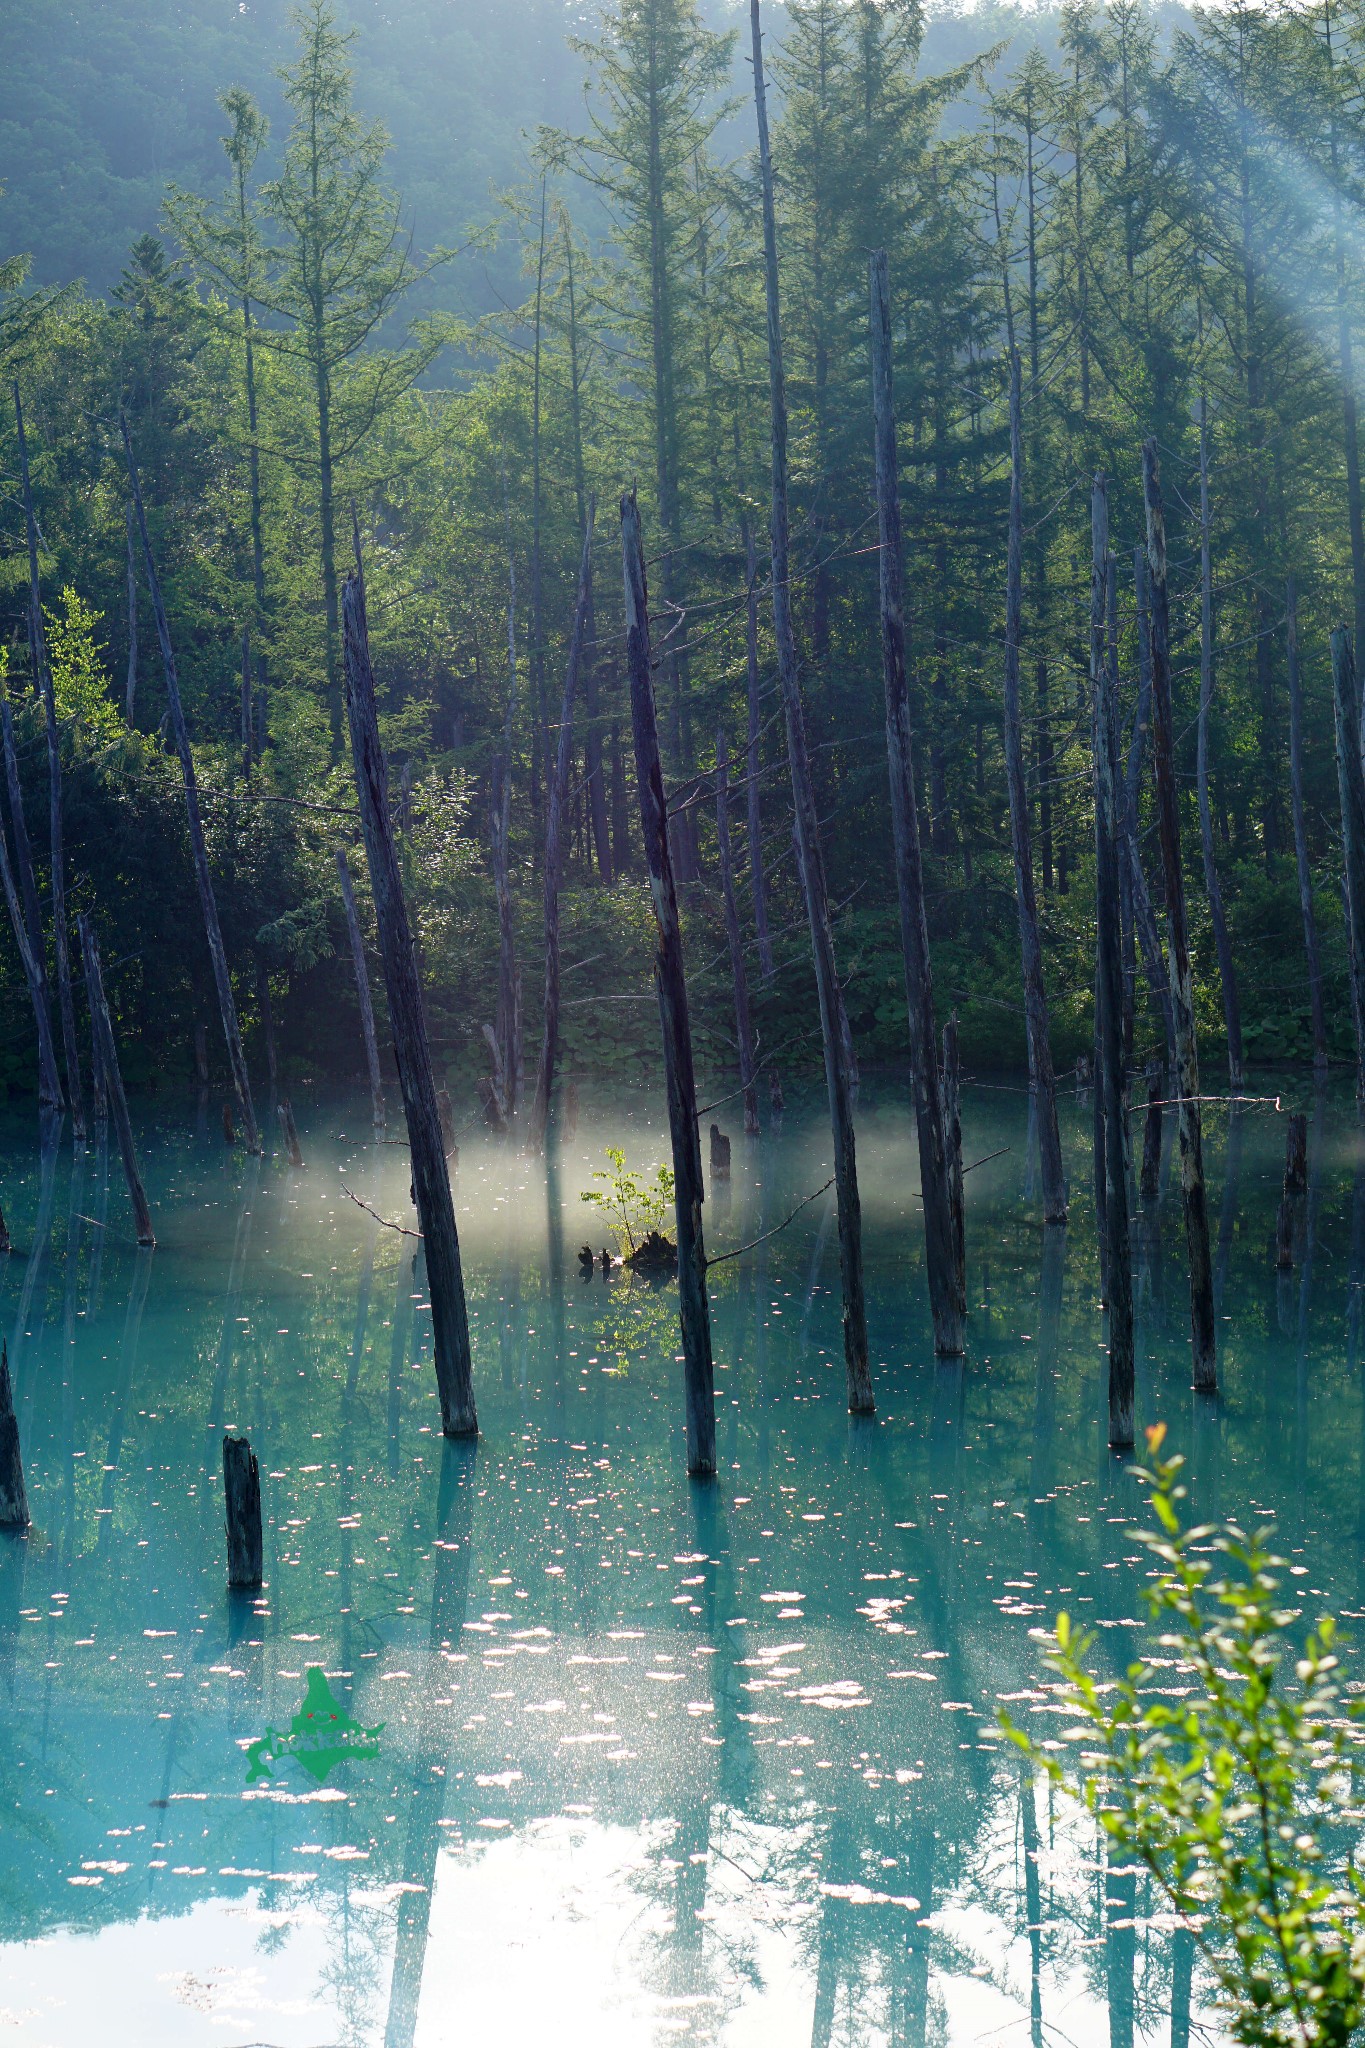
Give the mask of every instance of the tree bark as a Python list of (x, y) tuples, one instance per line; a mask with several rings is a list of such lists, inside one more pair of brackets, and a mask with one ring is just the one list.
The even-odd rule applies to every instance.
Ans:
[(29, 568), (29, 634), (35, 686), (40, 690), (44, 708), (49, 776), (49, 809), (51, 876), (59, 1010), (68, 1095), (74, 1140), (83, 1144), (86, 1133), (81, 1073), (72, 994), (69, 940), (66, 908), (62, 778), (53, 681), (47, 654), (39, 585), (38, 535), (19, 386), (16, 379), (13, 388)]
[(180, 696), (176, 665), (126, 417), (119, 415), (166, 684), (168, 703), (181, 766), (195, 875), (234, 1086), (244, 1119), (248, 1152), (257, 1153), (261, 1148), (235, 1002), (210, 871), (200, 812), (194, 765)]
[(1121, 907), (1119, 881), (1121, 845), (1118, 704), (1107, 648), (1108, 589), (1113, 580), (1113, 562), (1109, 552), (1107, 492), (1104, 477), (1096, 475), (1092, 492), (1092, 579), (1091, 638), (1092, 740), (1095, 786), (1098, 1090), (1102, 1105), (1105, 1269), (1109, 1348), (1108, 1392), (1110, 1449), (1128, 1449), (1134, 1444), (1135, 1363), (1128, 1202), (1127, 1090), (1123, 1040), (1123, 997)]
[(571, 764), (574, 704), (592, 609), (592, 553), (596, 496), (589, 497), (586, 509), (575, 611), (566, 667), (555, 764), (548, 791), (543, 886), (545, 949), (545, 973), (542, 1041), (527, 1143), (528, 1149), (538, 1150), (544, 1145), (550, 1115), (559, 1045), (561, 974), (559, 919), (559, 893), (564, 863), (563, 831)]
[(1335, 736), (1345, 869), (1345, 893), (1348, 923), (1349, 951), (1358, 1062), (1357, 1097), (1365, 1102), (1365, 951), (1365, 775), (1361, 762), (1361, 725), (1353, 649), (1348, 629), (1338, 626), (1330, 634), (1335, 714)]
[(1004, 664), (1004, 737), (1022, 964), (1030, 1082), (1038, 1107), (1038, 1133), (1045, 1223), (1061, 1224), (1067, 1221), (1067, 1190), (1063, 1169), (1033, 873), (1030, 824), (1025, 783), (1019, 695), (1020, 646), (1022, 622), (1023, 472), (1020, 369), (1017, 351), (1010, 354), (1011, 471)]
[(356, 568), (347, 578), (343, 590), (348, 715), (354, 768), (410, 1150), (414, 1196), (423, 1237), (432, 1312), (434, 1358), (444, 1435), (454, 1438), (478, 1434), (467, 1314), (459, 1246), (411, 931), (389, 813), (387, 769), (379, 738), (358, 543)]
[(95, 1049), (95, 1063), (107, 1102), (112, 1110), (124, 1173), (134, 1217), (138, 1245), (149, 1248), (155, 1246), (153, 1224), (138, 1161), (113, 1029), (103, 985), (97, 941), (89, 918), (82, 914), (77, 918)]
[(893, 392), (890, 290), (886, 252), (874, 251), (869, 262), (871, 366), (880, 563), (880, 603), (886, 730), (893, 839), (908, 1020), (912, 1092), (916, 1117), (927, 1270), (936, 1352), (949, 1357), (962, 1353), (965, 1276), (958, 1263), (958, 1240), (952, 1213), (951, 1163), (945, 1135), (943, 1102), (937, 1069), (937, 1033), (926, 917), (909, 704), (907, 642), (903, 598), (903, 544)]
[(1209, 729), (1213, 689), (1214, 645), (1207, 417), (1207, 401), (1201, 394), (1200, 409), (1201, 646), (1197, 758), (1197, 783), (1203, 869), (1219, 969), (1228, 1053), (1230, 1087), (1235, 1094), (1242, 1089), (1244, 1077), (1243, 1047), (1235, 967), (1215, 858), (1209, 791)]
[(337, 847), (336, 858), (354, 971), (372, 1102), (372, 1119), (376, 1129), (385, 1126), (385, 1104), (368, 970), (355, 900), (352, 878), (344, 849)]
[(1325, 1075), (1328, 1068), (1328, 1043), (1305, 816), (1301, 677), (1299, 671), (1296, 586), (1292, 576), (1286, 582), (1286, 623), (1292, 816), (1298, 886), (1310, 996), (1315, 1074)]
[(793, 791), (797, 860), (811, 938), (831, 1122), (838, 1210), (844, 1346), (849, 1406), (854, 1413), (873, 1413), (875, 1406), (869, 1366), (852, 1088), (840, 1023), (842, 1000), (838, 981), (823, 854), (810, 769), (791, 602), (786, 401), (779, 291), (774, 195), (763, 64), (760, 0), (749, 0), (761, 177), (771, 422), (771, 552), (773, 620)]
[(728, 753), (723, 729), (718, 729), (716, 737), (716, 799), (718, 854), (734, 1001), (738, 1054), (746, 1136), (760, 1136), (754, 1042), (742, 937), (735, 890), (729, 816)]
[(703, 1183), (692, 1050), (680, 928), (659, 752), (653, 681), (647, 590), (641, 530), (634, 492), (620, 501), (629, 677), (642, 829), (656, 928), (655, 969), (661, 1019), (675, 1185), (681, 1328), (684, 1347), (687, 1469), (691, 1476), (710, 1477), (716, 1470), (714, 1378), (702, 1219)]
[(222, 1448), (229, 1587), (248, 1590), (260, 1587), (263, 1580), (262, 1518), (258, 1462), (247, 1438), (224, 1435)]
[(746, 560), (746, 685), (748, 724), (746, 760), (749, 865), (760, 971), (766, 981), (771, 979), (775, 970), (767, 910), (761, 822), (760, 756), (761, 692), (758, 634), (758, 578), (756, 549), (752, 530), (746, 513), (741, 521)]
[(1171, 690), (1165, 525), (1156, 442), (1152, 438), (1143, 445), (1143, 466), (1150, 579), (1155, 769), (1159, 831), (1166, 896), (1168, 939), (1168, 973), (1176, 1041), (1176, 1083), (1181, 1180), (1190, 1273), (1191, 1322), (1194, 1386), (1200, 1391), (1217, 1391), (1217, 1374), (1212, 1271), (1202, 1147), (1202, 1122), (1191, 965), (1189, 955), (1178, 815), (1173, 711)]

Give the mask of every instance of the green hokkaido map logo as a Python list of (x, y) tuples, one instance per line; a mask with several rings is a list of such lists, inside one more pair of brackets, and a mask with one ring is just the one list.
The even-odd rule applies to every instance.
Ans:
[(308, 1668), (304, 1700), (284, 1733), (268, 1724), (264, 1735), (248, 1744), (245, 1752), (248, 1766), (247, 1785), (273, 1779), (272, 1766), (293, 1759), (321, 1786), (335, 1767), (351, 1758), (371, 1760), (379, 1756), (379, 1738), (385, 1723), (366, 1728), (354, 1720), (336, 1698), (321, 1667)]

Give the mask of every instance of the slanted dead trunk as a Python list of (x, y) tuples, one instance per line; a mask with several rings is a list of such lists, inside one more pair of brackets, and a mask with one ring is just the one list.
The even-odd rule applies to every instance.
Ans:
[(645, 565), (638, 509), (633, 491), (620, 502), (626, 608), (627, 653), (642, 829), (656, 929), (655, 969), (661, 1019), (675, 1190), (681, 1331), (684, 1345), (687, 1470), (693, 1476), (712, 1476), (716, 1469), (714, 1379), (702, 1220), (704, 1194), (691, 1037), (677, 900), (658, 741)]
[(235, 1001), (209, 865), (199, 805), (197, 782), (179, 688), (177, 670), (126, 417), (121, 413), (120, 419), (131, 487), (156, 625), (171, 719), (181, 767), (195, 876), (234, 1087), (244, 1120), (248, 1152), (257, 1153), (261, 1147)]
[(350, 871), (344, 849), (337, 848), (336, 857), (353, 965), (372, 1102), (372, 1119), (377, 1128), (385, 1125), (385, 1103), (368, 971)]
[(96, 1053), (96, 1067), (108, 1105), (112, 1111), (129, 1198), (132, 1207), (138, 1244), (147, 1248), (156, 1245), (151, 1214), (140, 1171), (113, 1029), (103, 984), (97, 941), (89, 918), (83, 914), (77, 917), (87, 994)]
[(412, 936), (389, 812), (388, 771), (380, 743), (358, 544), (357, 566), (345, 579), (342, 600), (347, 701), (354, 771), (369, 869), (396, 1059), (407, 1124), (414, 1196), (423, 1238), (432, 1313), (434, 1359), (444, 1435), (457, 1438), (478, 1433), (468, 1323), (459, 1245)]

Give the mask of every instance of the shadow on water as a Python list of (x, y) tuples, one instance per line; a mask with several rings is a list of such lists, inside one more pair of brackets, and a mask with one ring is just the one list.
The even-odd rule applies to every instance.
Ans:
[[(1091, 1823), (1029, 1774), (996, 1734), (998, 1703), (1025, 1718), (1043, 1704), (1037, 1631), (1063, 1606), (1097, 1628), (1099, 1656), (1117, 1667), (1141, 1641), (1140, 1489), (1107, 1447), (1094, 1218), (1078, 1195), (1068, 1230), (1039, 1225), (1025, 1092), (965, 1091), (968, 1156), (1010, 1148), (968, 1180), (969, 1348), (963, 1361), (934, 1360), (905, 1095), (864, 1087), (859, 1139), (877, 1416), (847, 1417), (830, 1201), (766, 1236), (827, 1177), (823, 1116), (791, 1107), (781, 1133), (734, 1145), (733, 1184), (710, 1190), (705, 1222), (712, 1251), (761, 1240), (711, 1271), (721, 1473), (713, 1487), (683, 1477), (676, 1291), (577, 1266), (584, 1190), (610, 1141), (647, 1169), (665, 1155), (664, 1125), (635, 1107), (562, 1138), (543, 1163), (487, 1138), (464, 1144), (456, 1184), (483, 1436), (470, 1447), (440, 1437), (421, 1249), (344, 1198), (342, 1174), (387, 1218), (412, 1226), (403, 1149), (341, 1140), (348, 1106), (319, 1102), (304, 1133), (308, 1171), (242, 1159), (175, 1127), (141, 1133), (161, 1248), (141, 1253), (108, 1207), (107, 1161), (2, 1132), (15, 1253), (3, 1275), (35, 1531), (0, 1547), (0, 1792), (13, 1819), (0, 1841), (0, 2003), (22, 2048), (108, 2039), (99, 1987), (115, 1969), (139, 1984), (139, 2043), (436, 2048), (458, 2018), (467, 2039), (914, 2048), (1008, 2038), (1187, 2046), (1208, 2018), (1209, 1986), (1143, 1880), (1100, 1859)], [(1365, 1161), (1348, 1101), (1315, 1101), (1301, 1252), (1284, 1288), (1271, 1251), (1284, 1129), (1263, 1107), (1234, 1108), (1215, 1158), (1221, 1398), (1192, 1397), (1179, 1204), (1171, 1193), (1134, 1209), (1139, 1422), (1167, 1421), (1202, 1513), (1277, 1512), (1321, 1604), (1360, 1611), (1365, 1490)], [(267, 1582), (259, 1598), (226, 1595), (219, 1445), (225, 1427), (246, 1429), (261, 1460)], [(319, 1672), (346, 1723), (380, 1734), (314, 1780), (283, 1744), (267, 1778), (248, 1783), (246, 1745), (303, 1720)], [(1087, 1184), (1089, 1106), (1063, 1097), (1071, 1185)]]

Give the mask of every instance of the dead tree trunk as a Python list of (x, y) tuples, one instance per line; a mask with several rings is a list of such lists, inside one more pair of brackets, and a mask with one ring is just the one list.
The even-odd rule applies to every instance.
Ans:
[(267, 1068), (270, 1088), (273, 1094), (278, 1082), (278, 1060), (268, 971), (258, 955), (255, 965), (255, 979), (267, 1060)]
[(1159, 832), (1166, 897), (1168, 936), (1168, 974), (1176, 1042), (1176, 1083), (1181, 1180), (1189, 1263), (1194, 1386), (1201, 1391), (1217, 1391), (1217, 1370), (1211, 1257), (1202, 1148), (1202, 1122), (1191, 965), (1189, 956), (1178, 814), (1173, 711), (1171, 690), (1165, 523), (1155, 439), (1144, 443), (1143, 466), (1150, 579), (1155, 769)]
[(1348, 918), (1349, 954), (1357, 1044), (1357, 1095), (1365, 1101), (1365, 776), (1361, 761), (1361, 723), (1352, 645), (1348, 629), (1336, 626), (1330, 635), (1335, 714), (1335, 736), (1345, 869), (1345, 893)]
[(1244, 1067), (1240, 1011), (1233, 956), (1215, 857), (1209, 789), (1209, 730), (1213, 689), (1214, 641), (1211, 554), (1211, 532), (1206, 399), (1200, 400), (1201, 647), (1197, 758), (1197, 783), (1203, 869), (1219, 969), (1228, 1053), (1230, 1088), (1235, 1094), (1243, 1087)]
[(810, 769), (792, 610), (789, 538), (787, 420), (773, 183), (762, 51), (760, 0), (749, 0), (761, 178), (771, 422), (771, 554), (773, 619), (793, 793), (797, 860), (811, 938), (831, 1121), (838, 1214), (845, 1359), (849, 1406), (854, 1413), (873, 1413), (875, 1408), (869, 1364), (851, 1075), (840, 1028), (842, 998), (838, 981), (823, 853)]
[(178, 684), (178, 677), (165, 609), (151, 545), (143, 501), (126, 416), (120, 414), (123, 439), (166, 684), (168, 703), (181, 767), (195, 875), (234, 1087), (243, 1114), (248, 1152), (259, 1153), (261, 1147), (236, 1007), (209, 866), (199, 804), (196, 776)]
[(352, 880), (344, 849), (337, 848), (336, 857), (353, 963), (372, 1102), (372, 1117), (375, 1127), (382, 1128), (385, 1123), (385, 1105), (371, 992)]
[(285, 1144), (286, 1154), (290, 1167), (297, 1170), (303, 1168), (304, 1162), (295, 1120), (289, 1098), (284, 1098), (277, 1104), (277, 1114)]
[(240, 737), (243, 780), (249, 787), (252, 769), (254, 724), (252, 687), (250, 627), (245, 625), (242, 630), (241, 648), (240, 703)]
[(27, 1501), (17, 1420), (14, 1408), (12, 1386), (7, 1357), (7, 1346), (0, 1347), (0, 1528), (28, 1528), (31, 1520)]
[(1139, 831), (1141, 785), (1151, 710), (1152, 688), (1149, 581), (1145, 545), (1141, 544), (1134, 550), (1139, 674), (1139, 693), (1127, 764), (1125, 803), (1125, 849), (1135, 931), (1141, 948), (1148, 984), (1161, 1012), (1170, 1071), (1175, 1070), (1175, 1044), (1173, 1012), (1159, 929), (1141, 859)]
[(1163, 1114), (1162, 1095), (1162, 1072), (1159, 1062), (1152, 1060), (1146, 1066), (1147, 1099), (1140, 1190), (1143, 1201), (1156, 1201), (1160, 1191)]
[(1004, 736), (1021, 949), (1030, 1082), (1038, 1107), (1038, 1135), (1045, 1222), (1059, 1224), (1067, 1221), (1067, 1189), (1063, 1170), (1032, 862), (1031, 832), (1025, 778), (1019, 695), (1019, 677), (1022, 618), (1023, 475), (1020, 369), (1017, 351), (1010, 352), (1010, 419), (1011, 463), (1004, 670)]
[(40, 690), (44, 707), (49, 776), (50, 859), (59, 1009), (67, 1085), (74, 1140), (83, 1142), (86, 1134), (82, 1083), (72, 995), (69, 938), (66, 910), (62, 778), (53, 682), (47, 657), (38, 572), (38, 535), (18, 380), (13, 387), (29, 569), (29, 639), (35, 686)]
[(1325, 1075), (1328, 1068), (1328, 1044), (1304, 807), (1304, 777), (1302, 723), (1302, 695), (1298, 653), (1296, 585), (1292, 576), (1286, 583), (1287, 664), (1290, 726), (1291, 801), (1297, 876), (1310, 995), (1315, 1075)]
[(41, 954), (36, 953), (30, 942), (23, 909), (15, 883), (4, 832), (0, 829), (0, 874), (15, 939), (33, 1007), (38, 1040), (40, 1107), (46, 1111), (62, 1111), (64, 1101), (57, 1066), (46, 983)]
[(423, 1237), (432, 1312), (434, 1358), (444, 1434), (452, 1438), (478, 1434), (468, 1322), (455, 1216), (443, 1145), (421, 992), (389, 811), (387, 769), (379, 739), (358, 543), (357, 565), (342, 589), (348, 715), (354, 768), (399, 1077), (407, 1124), (414, 1196)]
[(41, 965), (44, 961), (45, 944), (41, 909), (36, 886), (30, 840), (27, 828), (14, 734), (12, 709), (7, 690), (0, 678), (0, 721), (3, 725), (6, 780), (14, 839), (14, 863), (20, 890), (29, 942), (35, 958)]
[(130, 1202), (132, 1207), (138, 1245), (149, 1248), (156, 1245), (151, 1215), (139, 1167), (113, 1029), (105, 993), (97, 944), (89, 918), (83, 914), (77, 918), (96, 1057), (95, 1062), (109, 1106), (112, 1110)]
[(675, 1187), (681, 1327), (684, 1346), (687, 1467), (690, 1476), (710, 1477), (716, 1470), (714, 1379), (702, 1220), (704, 1194), (691, 1038), (678, 911), (658, 743), (644, 556), (638, 510), (633, 492), (620, 501), (629, 677), (642, 828), (656, 927), (655, 970), (660, 1009)]
[(592, 607), (592, 553), (596, 496), (588, 496), (574, 618), (565, 673), (556, 758), (548, 793), (543, 892), (545, 945), (545, 973), (542, 1042), (527, 1143), (528, 1149), (537, 1150), (544, 1144), (550, 1115), (559, 1045), (561, 966), (559, 922), (559, 893), (564, 863), (563, 835), (571, 764), (574, 705)]
[(716, 732), (716, 797), (718, 853), (725, 920), (733, 986), (737, 1044), (746, 1136), (756, 1137), (760, 1134), (753, 1032), (741, 930), (735, 890), (729, 816), (728, 753), (723, 729)]
[(499, 931), (499, 972), (495, 1026), (502, 1079), (500, 1108), (504, 1121), (510, 1123), (517, 1108), (517, 1079), (521, 1063), (517, 1034), (520, 1009), (514, 916), (510, 882), (511, 758), (519, 689), (516, 638), (516, 584), (509, 509), (507, 515), (508, 581), (507, 631), (509, 680), (501, 751), (495, 763), (492, 795), (491, 848)]
[(741, 519), (746, 561), (746, 687), (748, 720), (746, 760), (749, 865), (759, 963), (764, 980), (771, 979), (775, 969), (768, 921), (762, 841), (760, 772), (761, 688), (758, 634), (758, 579), (756, 546), (747, 514)]
[(1097, 965), (1099, 1071), (1095, 1080), (1102, 1104), (1105, 1274), (1109, 1321), (1109, 1442), (1111, 1449), (1129, 1449), (1134, 1443), (1135, 1372), (1132, 1286), (1129, 1236), (1125, 1066), (1123, 1040), (1123, 976), (1120, 884), (1120, 801), (1118, 709), (1106, 648), (1108, 592), (1113, 573), (1108, 540), (1108, 503), (1104, 477), (1096, 475), (1092, 493), (1092, 585), (1091, 640), (1092, 733), (1095, 786)]
[(263, 1579), (262, 1515), (258, 1463), (247, 1438), (227, 1435), (222, 1445), (229, 1587), (248, 1590), (260, 1587)]
[(960, 1268), (952, 1208), (951, 1161), (945, 1137), (943, 1103), (937, 1072), (937, 1033), (925, 907), (908, 690), (906, 633), (903, 602), (903, 545), (892, 380), (891, 306), (886, 253), (878, 250), (870, 256), (870, 327), (876, 482), (880, 554), (880, 605), (886, 728), (893, 837), (908, 1019), (912, 1090), (916, 1117), (927, 1270), (936, 1352), (947, 1357), (962, 1353), (965, 1274)]

